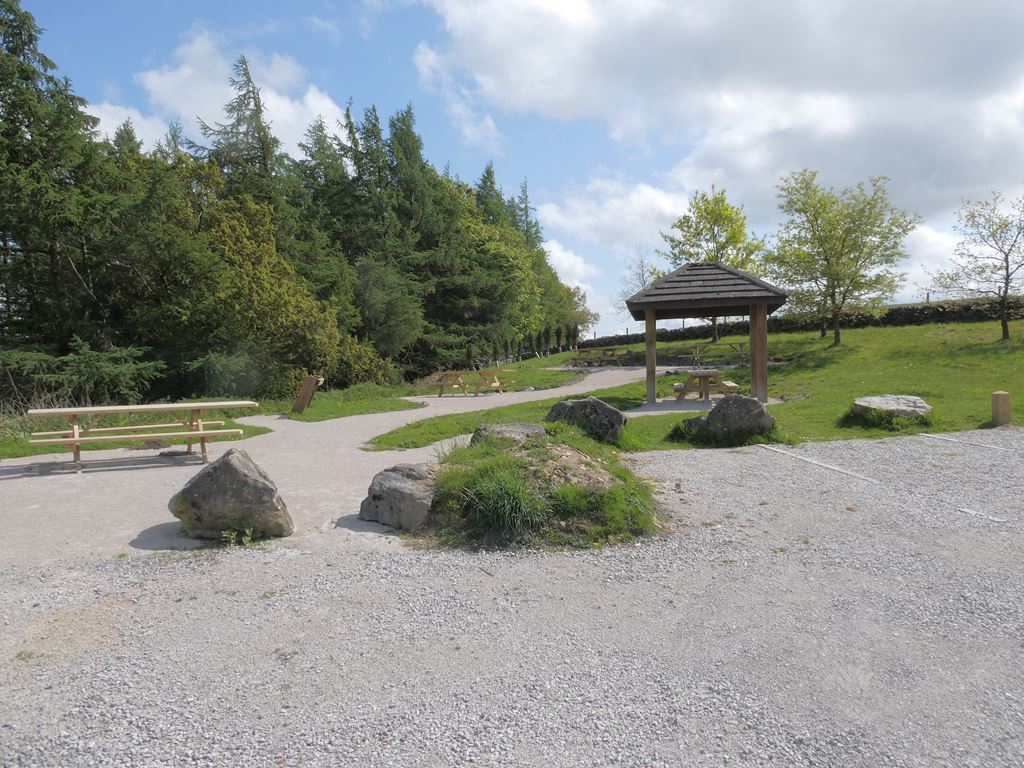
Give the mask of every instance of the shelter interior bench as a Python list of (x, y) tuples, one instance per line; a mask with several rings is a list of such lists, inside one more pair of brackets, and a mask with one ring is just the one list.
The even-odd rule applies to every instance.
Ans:
[[(207, 402), (114, 406), (95, 406), (76, 408), (31, 409), (26, 414), (31, 417), (63, 417), (69, 421), (69, 430), (33, 432), (28, 444), (66, 446), (72, 450), (77, 473), (81, 471), (81, 445), (109, 442), (140, 441), (180, 438), (187, 438), (187, 453), (193, 453), (193, 441), (199, 441), (204, 463), (208, 461), (207, 441), (223, 436), (243, 434), (241, 429), (213, 429), (224, 425), (224, 421), (204, 420), (203, 415), (210, 410), (245, 409), (259, 407), (255, 401), (214, 401)], [(177, 420), (157, 424), (101, 426), (104, 417), (140, 413), (164, 414)], [(80, 421), (84, 416), (90, 422), (83, 426)]]
[(711, 393), (732, 394), (739, 390), (739, 385), (734, 382), (722, 380), (720, 371), (713, 369), (696, 369), (689, 372), (687, 380), (673, 385), (674, 390), (677, 394), (676, 399), (680, 401), (684, 400), (689, 393), (697, 394), (700, 399), (709, 400)]

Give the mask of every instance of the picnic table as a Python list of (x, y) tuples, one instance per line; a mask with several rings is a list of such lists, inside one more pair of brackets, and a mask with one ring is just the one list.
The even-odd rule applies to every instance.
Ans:
[(712, 392), (724, 394), (730, 394), (738, 391), (739, 386), (733, 382), (722, 380), (720, 371), (716, 369), (694, 369), (689, 372), (686, 383), (676, 383), (673, 389), (677, 392), (676, 401), (683, 401), (687, 395), (693, 393), (698, 395), (698, 399), (709, 401)]
[(478, 377), (475, 381), (466, 382), (463, 377), (467, 374), (457, 371), (441, 373), (438, 379), (438, 397), (442, 397), (448, 389), (461, 390), (464, 396), (468, 396), (468, 387), (473, 385), (477, 397), (483, 389), (495, 389), (500, 393), (504, 393), (504, 388), (512, 382), (499, 376), (498, 371), (492, 370), (475, 371)]
[[(68, 419), (70, 430), (31, 433), (29, 443), (33, 445), (61, 445), (70, 447), (73, 452), (77, 472), (81, 472), (80, 445), (107, 442), (158, 440), (172, 438), (187, 438), (187, 453), (193, 453), (193, 441), (199, 440), (204, 464), (208, 461), (207, 441), (222, 436), (243, 434), (241, 429), (211, 429), (211, 427), (222, 427), (225, 422), (204, 420), (203, 415), (211, 410), (246, 409), (259, 407), (255, 401), (207, 401), (198, 402), (116, 406), (100, 406), (30, 409), (26, 414), (31, 417), (57, 416)], [(104, 427), (100, 426), (104, 417), (142, 413), (165, 414), (176, 421), (154, 424)], [(89, 425), (83, 427), (79, 421), (83, 417), (91, 417)]]
[(578, 350), (576, 356), (568, 361), (568, 366), (581, 367), (598, 366), (608, 364), (613, 364), (621, 367), (621, 360), (622, 354), (614, 347), (597, 349), (595, 348), (586, 348)]

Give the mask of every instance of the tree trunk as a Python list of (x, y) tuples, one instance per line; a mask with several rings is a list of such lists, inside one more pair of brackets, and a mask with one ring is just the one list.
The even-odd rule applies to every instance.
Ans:
[(1008, 320), (1008, 295), (1003, 295), (1000, 300), (1000, 306), (1001, 338), (1002, 341), (1008, 341), (1010, 338)]
[(711, 317), (712, 335), (712, 341), (717, 343), (720, 340), (718, 322), (718, 317)]
[(840, 320), (840, 316), (838, 312), (832, 314), (832, 319), (833, 339), (834, 337), (833, 346), (837, 347), (841, 345)]
[(819, 319), (820, 338), (825, 338), (827, 334), (827, 319), (823, 314)]

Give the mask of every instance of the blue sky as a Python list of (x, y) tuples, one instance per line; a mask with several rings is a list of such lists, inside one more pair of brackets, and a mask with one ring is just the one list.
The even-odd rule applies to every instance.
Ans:
[(280, 3), (103, 0), (23, 3), (45, 30), (41, 45), (109, 131), (129, 116), (149, 144), (176, 118), (193, 134), (194, 117), (219, 120), (231, 62), (244, 52), (250, 59), (276, 133), (292, 151), (315, 115), (336, 118), (351, 97), (357, 110), (375, 103), (385, 117), (411, 101), (429, 160), (471, 182), (492, 159), (500, 184), (511, 194), (527, 178), (554, 264), (565, 281), (585, 286), (603, 334), (629, 325), (613, 308), (625, 262), (638, 248), (652, 251), (693, 192), (715, 185), (744, 207), (753, 230), (769, 236), (778, 224), (774, 187), (783, 174), (805, 167), (817, 168), (826, 184), (844, 187), (878, 174), (889, 175), (893, 201), (925, 217), (908, 240), (907, 283), (899, 298), (912, 299), (927, 280), (925, 269), (944, 266), (956, 242), (953, 214), (964, 198), (978, 199), (996, 190), (1016, 197), (1024, 177), (1024, 57), (1018, 38), (1024, 27), (1024, 7), (1002, 2), (790, 0), (776, 2), (672, 0), (453, 0)]

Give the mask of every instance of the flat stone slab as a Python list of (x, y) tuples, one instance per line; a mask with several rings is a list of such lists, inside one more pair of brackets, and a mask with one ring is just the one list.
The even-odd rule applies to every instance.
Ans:
[(478, 425), (471, 438), (471, 443), (476, 443), (488, 437), (493, 437), (509, 439), (521, 443), (532, 438), (542, 438), (547, 434), (543, 427), (538, 424), (526, 423), (503, 423), (495, 424), (486, 423)]
[(884, 394), (886, 395), (862, 397), (855, 400), (853, 406), (853, 412), (862, 415), (866, 415), (872, 411), (889, 413), (894, 416), (913, 418), (927, 417), (932, 412), (932, 407), (920, 397), (908, 395), (898, 395)]

